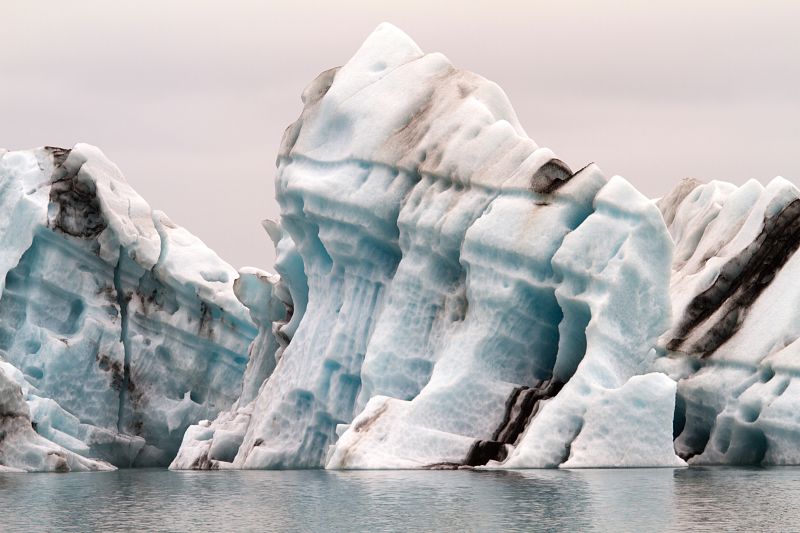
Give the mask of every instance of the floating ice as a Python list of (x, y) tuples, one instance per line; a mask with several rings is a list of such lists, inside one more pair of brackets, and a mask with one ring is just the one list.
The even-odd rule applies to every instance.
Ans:
[[(345, 66), (322, 73), (303, 93), (304, 112), (285, 134), (278, 161), (277, 197), (281, 207), (281, 227), (272, 227), (273, 239), (282, 238), (285, 257), (276, 268), (301, 314), (273, 371), (252, 401), (240, 401), (216, 420), (191, 427), (171, 468), (455, 468), (461, 466), (557, 466), (569, 458), (570, 444), (587, 428), (572, 462), (582, 466), (683, 464), (671, 451), (674, 396), (661, 378), (648, 377), (646, 382), (659, 384), (660, 395), (628, 379), (648, 371), (656, 357), (656, 340), (669, 326), (669, 283), (672, 243), (658, 208), (619, 176), (609, 180), (592, 164), (576, 172), (526, 136), (503, 92), (494, 83), (454, 67), (440, 54), (425, 54), (398, 29), (382, 24)], [(650, 427), (667, 422), (668, 427), (637, 443), (620, 443), (593, 456), (584, 448), (599, 439), (602, 428), (584, 420), (595, 412), (600, 425), (611, 419), (608, 406), (622, 399), (656, 403), (648, 408), (653, 420), (634, 419)], [(262, 328), (258, 342), (269, 344), (276, 331)], [(277, 301), (273, 288), (261, 305)], [(634, 432), (630, 425), (619, 428), (621, 435)]]

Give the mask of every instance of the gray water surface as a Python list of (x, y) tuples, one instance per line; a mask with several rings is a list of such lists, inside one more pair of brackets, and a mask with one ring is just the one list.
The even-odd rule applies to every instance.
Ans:
[(35, 474), (0, 474), (0, 532), (59, 531), (315, 531), (336, 532), (367, 531), (784, 531), (800, 531), (800, 469), (691, 468), (685, 469), (478, 471), (384, 471), (350, 472), (304, 471), (171, 472), (164, 470), (123, 470), (109, 473)]

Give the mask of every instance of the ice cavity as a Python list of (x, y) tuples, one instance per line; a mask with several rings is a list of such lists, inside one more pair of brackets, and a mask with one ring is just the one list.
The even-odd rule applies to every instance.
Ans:
[(149, 206), (127, 183), (119, 171), (97, 148), (79, 143), (71, 150), (52, 148), (2, 153), (0, 164), (0, 358), (20, 371), (32, 422), (41, 436), (79, 455), (99, 458), (120, 466), (168, 464), (176, 452), (186, 427), (199, 419), (212, 416), (235, 400), (247, 361), (247, 347), (258, 332), (244, 306), (234, 297), (232, 285), (238, 274), (195, 237)]
[[(483, 78), (455, 68), (442, 54), (424, 54), (402, 31), (383, 23), (345, 66), (322, 73), (303, 93), (303, 114), (285, 133), (279, 156), (276, 188), (282, 219), (270, 232), (283, 250), (277, 267), (281, 280), (268, 280), (266, 307), (282, 301), (288, 312), (270, 328), (261, 327), (258, 343), (279, 347), (276, 365), (251, 401), (251, 385), (241, 400), (216, 420), (191, 427), (171, 468), (401, 468), (477, 466), (557, 466), (571, 458), (575, 466), (643, 465), (673, 466), (682, 462), (671, 453), (671, 415), (675, 401), (663, 379), (648, 377), (644, 383), (659, 385), (658, 394), (630, 378), (648, 371), (656, 356), (656, 340), (669, 326), (669, 283), (672, 243), (658, 209), (619, 176), (608, 180), (594, 164), (576, 172), (526, 136), (501, 88)], [(643, 429), (669, 421), (669, 428), (642, 440), (610, 443), (599, 437), (614, 417), (613, 404), (636, 399), (659, 402), (638, 417), (623, 409), (619, 434), (637, 438), (636, 423)], [(594, 455), (588, 452), (594, 442), (605, 447)]]

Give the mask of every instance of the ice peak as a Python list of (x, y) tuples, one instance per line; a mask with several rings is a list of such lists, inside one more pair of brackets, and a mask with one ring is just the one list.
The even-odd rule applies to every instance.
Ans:
[(389, 70), (422, 56), (423, 52), (413, 39), (400, 29), (388, 22), (383, 22), (377, 26), (365, 40), (348, 64), (371, 67), (377, 70), (377, 63), (383, 63), (381, 70)]

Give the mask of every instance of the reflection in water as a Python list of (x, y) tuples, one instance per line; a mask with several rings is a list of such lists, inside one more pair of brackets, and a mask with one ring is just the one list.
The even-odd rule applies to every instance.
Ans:
[(170, 472), (162, 470), (138, 470), (85, 474), (0, 474), (0, 528), (3, 532), (30, 531), (414, 531), (577, 531), (793, 530), (800, 524), (800, 514), (795, 503), (800, 500), (800, 469), (691, 468), (687, 469), (476, 471), (389, 471), (349, 472), (301, 471), (245, 472)]
[(674, 519), (674, 497), (675, 487), (673, 469), (657, 468), (653, 469), (609, 470), (589, 470), (581, 472), (582, 477), (591, 490), (591, 511), (594, 529), (601, 531), (668, 531)]

